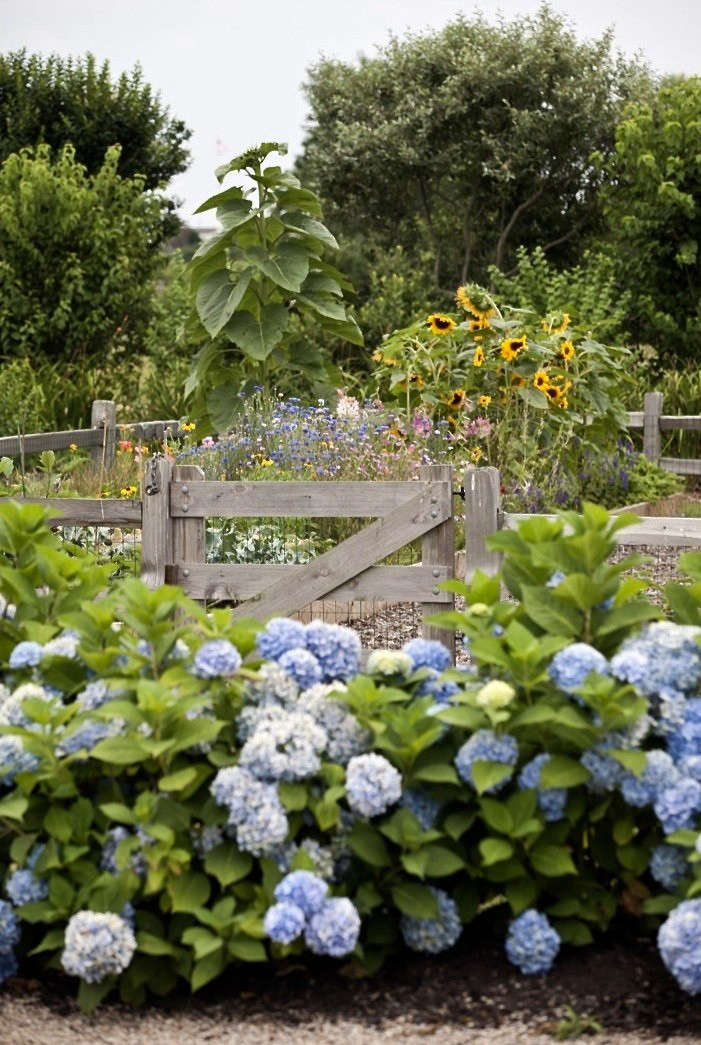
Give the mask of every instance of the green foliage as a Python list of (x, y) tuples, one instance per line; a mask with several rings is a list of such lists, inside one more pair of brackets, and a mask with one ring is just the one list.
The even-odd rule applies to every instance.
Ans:
[(24, 433), (42, 431), (44, 422), (50, 409), (47, 405), (46, 395), (41, 383), (36, 377), (34, 366), (27, 357), (12, 360), (0, 366), (0, 435), (13, 435), (19, 432)]
[(389, 250), (399, 243), (417, 260), (423, 250), (430, 250), (434, 289), (473, 279), (485, 282), (489, 264), (508, 270), (519, 243), (531, 249), (541, 244), (555, 259), (572, 264), (572, 243), (583, 241), (600, 223), (598, 192), (603, 176), (589, 158), (595, 149), (608, 156), (613, 148), (615, 128), (625, 100), (648, 89), (646, 70), (615, 55), (611, 34), (581, 43), (562, 17), (545, 5), (534, 15), (493, 23), (479, 13), (458, 18), (437, 31), (391, 39), (374, 57), (361, 57), (357, 65), (324, 58), (310, 69), (306, 88), (310, 109), (309, 129), (297, 171), (320, 191), (334, 223), (345, 236), (370, 236)]
[(617, 129), (615, 153), (608, 159), (609, 183), (602, 196), (620, 284), (632, 297), (627, 327), (638, 342), (653, 344), (667, 363), (676, 360), (697, 360), (701, 351), (701, 216), (698, 202), (701, 195), (701, 173), (698, 160), (701, 144), (701, 77), (677, 78), (665, 80), (654, 98), (630, 103)]
[(673, 473), (667, 472), (640, 454), (630, 476), (629, 498), (630, 504), (645, 501), (653, 502), (664, 498), (683, 489), (683, 482), (681, 478)]
[(325, 375), (325, 360), (295, 339), (290, 320), (293, 312), (310, 318), (321, 327), (356, 344), (362, 344), (362, 336), (343, 299), (343, 291), (350, 288), (339, 271), (325, 260), (326, 253), (338, 249), (335, 239), (321, 221), (321, 207), (314, 193), (302, 187), (298, 179), (276, 166), (263, 166), (270, 152), (286, 153), (286, 146), (266, 142), (216, 170), (220, 184), (228, 174), (244, 175), (254, 186), (244, 189), (235, 184), (205, 201), (197, 212), (215, 210), (223, 231), (201, 246), (188, 265), (195, 312), (185, 334), (200, 342), (210, 337), (199, 353), (186, 387), (193, 400), (193, 412), (203, 428), (225, 430), (237, 414), (237, 394), (245, 384), (265, 384), (269, 374), (287, 370), (321, 380)]
[(133, 346), (140, 338), (148, 322), (152, 279), (162, 264), (153, 244), (160, 219), (158, 199), (145, 193), (142, 179), (123, 180), (118, 174), (119, 147), (110, 148), (98, 173), (91, 175), (76, 161), (73, 148), (67, 145), (53, 162), (46, 145), (9, 156), (0, 169), (0, 341), (5, 355), (68, 360), (82, 359), (103, 351), (120, 336)]

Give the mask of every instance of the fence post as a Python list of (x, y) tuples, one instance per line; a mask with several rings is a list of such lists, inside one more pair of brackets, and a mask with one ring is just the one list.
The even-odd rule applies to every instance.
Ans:
[[(177, 517), (172, 519), (172, 562), (176, 567), (182, 563), (206, 563), (206, 529), (204, 517)], [(186, 482), (204, 480), (205, 476), (203, 470), (197, 466), (175, 466), (172, 470), (172, 480), (185, 484), (180, 487), (183, 496), (187, 496), (189, 492)], [(186, 568), (183, 572), (183, 577), (187, 578), (188, 572)], [(187, 588), (186, 584), (182, 587)]]
[(116, 451), (116, 404), (112, 401), (96, 400), (92, 402), (91, 417), (91, 427), (95, 429), (102, 429), (102, 438), (99, 445), (91, 447), (91, 458), (95, 466), (109, 468), (113, 465)]
[(661, 453), (661, 433), (659, 420), (663, 409), (663, 393), (651, 392), (644, 395), (643, 455), (654, 463), (658, 463)]
[[(425, 534), (422, 538), (422, 565), (448, 566), (448, 576), (454, 576), (455, 553), (454, 548), (454, 520), (452, 514), (447, 520)], [(436, 604), (432, 603), (421, 603), (422, 619), (422, 634), (425, 639), (438, 640), (449, 648), (454, 664), (455, 660), (455, 632), (431, 625), (428, 618), (437, 612)], [(450, 465), (429, 465), (421, 468), (419, 478), (423, 481), (445, 481), (450, 483), (452, 497), (452, 487), (453, 473)], [(454, 596), (451, 596), (451, 603), (442, 606), (441, 610), (454, 608)]]
[(466, 581), (477, 567), (490, 576), (496, 574), (500, 568), (500, 554), (487, 550), (485, 538), (499, 530), (500, 473), (496, 467), (476, 468), (472, 465), (466, 469), (464, 480), (465, 498), (465, 515)]
[(170, 482), (172, 467), (170, 459), (156, 454), (147, 459), (141, 495), (142, 505), (142, 545), (141, 578), (148, 587), (154, 589), (164, 584), (166, 565), (171, 563), (173, 558), (173, 530), (170, 512)]

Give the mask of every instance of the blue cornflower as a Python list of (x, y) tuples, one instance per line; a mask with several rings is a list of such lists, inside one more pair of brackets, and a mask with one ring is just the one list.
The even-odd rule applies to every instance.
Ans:
[(396, 768), (383, 756), (373, 753), (356, 756), (350, 759), (346, 771), (346, 792), (349, 806), (354, 813), (365, 817), (379, 816), (400, 799), (402, 778)]
[(691, 778), (682, 778), (660, 792), (654, 804), (654, 810), (666, 835), (680, 829), (693, 827), (697, 815), (701, 810), (701, 784)]
[(424, 918), (402, 915), (400, 925), (403, 938), (407, 946), (416, 951), (434, 954), (447, 950), (455, 944), (462, 932), (462, 927), (457, 906), (453, 900), (444, 890), (429, 885), (428, 887), (438, 903), (438, 915), (434, 918)]
[(11, 669), (18, 669), (37, 666), (42, 659), (43, 649), (39, 643), (32, 641), (22, 641), (15, 646), (11, 652), (8, 663)]
[(301, 622), (282, 617), (277, 617), (270, 620), (263, 631), (258, 634), (256, 638), (257, 649), (261, 657), (276, 660), (288, 650), (305, 647), (305, 627)]
[(200, 647), (195, 655), (192, 668), (192, 673), (199, 678), (210, 679), (222, 677), (229, 677), (237, 671), (242, 661), (240, 653), (230, 641), (225, 639), (219, 639), (206, 642)]
[(417, 638), (409, 641), (403, 645), (402, 651), (411, 658), (414, 670), (424, 667), (432, 668), (438, 672), (442, 672), (452, 665), (452, 660), (450, 652), (444, 644), (438, 641)]
[(537, 974), (549, 972), (560, 947), (561, 940), (558, 934), (551, 926), (546, 915), (540, 913), (534, 909), (528, 909), (510, 923), (505, 944), (505, 948), (508, 959), (524, 974)]
[[(474, 781), (472, 775), (472, 765), (478, 761), (485, 761), (502, 763), (507, 766), (514, 767), (518, 758), (518, 746), (515, 738), (507, 734), (498, 734), (488, 729), (481, 729), (476, 732), (462, 745), (457, 754), (454, 761), (460, 777), (474, 788)], [(513, 774), (513, 769), (502, 781), (486, 789), (486, 794), (496, 793), (504, 787)]]
[(274, 892), (275, 899), (280, 902), (286, 902), (294, 905), (301, 910), (305, 918), (309, 918), (321, 909), (326, 900), (328, 892), (328, 885), (322, 878), (307, 870), (296, 870), (286, 875), (277, 885)]
[(562, 788), (547, 788), (543, 789), (539, 787), (542, 769), (549, 761), (551, 756), (547, 753), (542, 753), (534, 758), (522, 768), (518, 778), (518, 785), (521, 790), (536, 788), (538, 805), (544, 815), (544, 819), (549, 822), (557, 821), (563, 817), (567, 799), (567, 790)]
[(321, 668), (323, 681), (347, 680), (356, 675), (360, 667), (361, 644), (359, 636), (349, 628), (334, 624), (329, 624), (322, 621), (312, 621), (305, 627), (305, 646), (317, 659)]
[(685, 850), (675, 845), (661, 844), (652, 851), (649, 863), (649, 869), (652, 877), (670, 892), (674, 891), (679, 883), (691, 872), (687, 860)]
[(693, 995), (701, 993), (701, 900), (694, 899), (681, 902), (669, 915), (658, 931), (658, 946), (663, 962), (668, 970), (675, 978), (683, 990)]
[(325, 902), (319, 911), (311, 916), (305, 932), (305, 943), (314, 954), (341, 957), (351, 953), (355, 948), (360, 933), (361, 921), (357, 910), (349, 898), (331, 898)]
[(582, 642), (572, 644), (557, 652), (551, 661), (548, 672), (554, 684), (565, 693), (572, 694), (584, 683), (588, 675), (593, 672), (603, 675), (609, 674), (609, 665), (605, 657), (591, 645)]
[(283, 944), (289, 944), (301, 934), (305, 927), (306, 921), (304, 911), (294, 903), (285, 901), (277, 903), (268, 909), (264, 918), (263, 927), (266, 934), (274, 941)]
[(111, 975), (118, 975), (128, 967), (136, 949), (136, 942), (133, 930), (126, 920), (114, 913), (101, 913), (85, 910), (74, 914), (70, 919), (66, 928), (64, 949), (61, 958), (61, 963), (67, 974), (77, 976), (87, 983), (96, 983)]

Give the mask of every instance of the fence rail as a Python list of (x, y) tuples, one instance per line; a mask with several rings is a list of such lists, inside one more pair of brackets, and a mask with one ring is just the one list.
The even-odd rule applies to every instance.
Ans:
[(654, 392), (644, 394), (644, 411), (628, 412), (628, 428), (643, 428), (643, 455), (667, 471), (688, 475), (701, 475), (701, 460), (689, 458), (673, 458), (661, 456), (661, 433), (674, 430), (695, 431), (701, 432), (701, 415), (666, 415), (662, 413), (663, 405), (663, 394)]

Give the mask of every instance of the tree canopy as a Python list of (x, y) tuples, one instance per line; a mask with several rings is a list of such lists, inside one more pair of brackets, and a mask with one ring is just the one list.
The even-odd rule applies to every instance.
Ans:
[(333, 223), (347, 236), (364, 236), (389, 249), (399, 242), (412, 252), (430, 248), (435, 286), (450, 287), (470, 279), (485, 279), (490, 263), (507, 270), (514, 262), (516, 248), (541, 246), (554, 260), (573, 261), (602, 220), (598, 194), (606, 173), (592, 161), (592, 152), (607, 158), (613, 152), (616, 123), (628, 98), (649, 88), (647, 68), (615, 53), (609, 32), (594, 41), (579, 41), (564, 19), (545, 6), (534, 16), (491, 24), (481, 14), (458, 18), (437, 32), (391, 39), (374, 57), (361, 57), (356, 65), (325, 58), (310, 69), (306, 89), (310, 107), (308, 132), (298, 164), (299, 173), (318, 189)]

